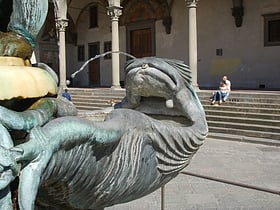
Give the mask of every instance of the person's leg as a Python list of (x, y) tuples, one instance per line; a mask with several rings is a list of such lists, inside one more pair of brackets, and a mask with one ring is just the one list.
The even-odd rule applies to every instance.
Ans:
[(222, 102), (222, 92), (221, 91), (217, 91), (217, 99), (219, 106)]
[(212, 105), (216, 103), (214, 102), (218, 99), (217, 98), (218, 91), (215, 91), (213, 95), (211, 105), (212, 103)]
[(230, 94), (231, 93), (227, 92), (225, 93), (224, 93), (223, 97), (222, 101), (223, 100), (224, 103), (228, 98)]
[(209, 101), (213, 102), (211, 101), (213, 101), (215, 92), (214, 91), (209, 99)]

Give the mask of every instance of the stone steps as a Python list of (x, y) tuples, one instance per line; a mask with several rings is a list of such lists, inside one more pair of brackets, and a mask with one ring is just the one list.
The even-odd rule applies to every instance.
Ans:
[(210, 132), (208, 136), (213, 138), (213, 132), (215, 135), (216, 136), (221, 133), (221, 134), (234, 135), (242, 137), (245, 142), (248, 137), (252, 138), (253, 137), (260, 139), (264, 139), (263, 140), (259, 142), (270, 140), (278, 141), (278, 146), (279, 144), (280, 137), (279, 133), (271, 132), (262, 132), (254, 130), (239, 129), (235, 128), (231, 128), (215, 127), (212, 125), (213, 126), (209, 126), (209, 132)]
[(245, 135), (247, 136), (242, 135), (242, 133), (235, 134), (231, 133), (232, 134), (223, 133), (219, 131), (215, 133), (209, 132), (207, 139), (209, 140), (214, 139), (234, 141), (246, 142), (255, 143), (260, 143), (264, 144), (269, 145), (279, 146), (279, 140), (272, 139), (270, 138), (252, 137)]
[(84, 110), (88, 110), (92, 111), (95, 110), (99, 110), (107, 107), (111, 107), (113, 102), (118, 103), (116, 102), (120, 102), (125, 95), (125, 89), (116, 90), (108, 88), (89, 89), (73, 88), (72, 88), (68, 91), (70, 91), (72, 98), (73, 103), (77, 106), (78, 109)]
[[(224, 116), (220, 116), (214, 115), (216, 116), (210, 115), (206, 115), (207, 120), (209, 123), (212, 122), (220, 122), (231, 123), (235, 123), (246, 126), (249, 124), (249, 125), (264, 126), (270, 126), (278, 128), (278, 132), (280, 128), (279, 124), (277, 127), (277, 123), (279, 123), (279, 120), (267, 119), (251, 118), (247, 118), (235, 116), (228, 116), (222, 115)], [(221, 124), (220, 128), (222, 126)]]
[[(222, 106), (231, 106), (236, 107), (236, 104), (239, 107), (246, 107), (257, 108), (257, 107), (269, 109), (280, 109), (280, 101), (274, 101), (270, 103), (267, 102), (263, 102), (259, 101), (255, 102), (248, 100), (249, 101), (240, 102), (236, 102), (228, 101), (222, 104)], [(212, 106), (214, 105), (210, 105), (210, 101), (208, 100), (200, 99), (201, 103), (206, 106)], [(264, 99), (262, 100), (266, 100), (268, 99)]]
[[(279, 126), (265, 125), (258, 125), (247, 122), (246, 123), (242, 123), (219, 121), (207, 121), (209, 127), (214, 128), (220, 128), (224, 130), (229, 130), (226, 132), (231, 132), (231, 130), (242, 130), (249, 133), (252, 131), (255, 132), (257, 131), (256, 137), (257, 137), (264, 134), (262, 133), (269, 133), (269, 136), (271, 136), (271, 134), (275, 134), (275, 137), (280, 140), (280, 128)], [(213, 130), (212, 128), (211, 133)], [(249, 135), (252, 136), (252, 134)]]
[[(210, 105), (209, 99), (213, 91), (205, 90), (207, 91), (199, 91), (198, 95), (205, 110), (207, 120), (209, 128), (209, 138), (224, 139), (230, 140), (234, 138), (241, 141), (247, 140), (252, 142), (262, 140), (261, 142), (280, 143), (280, 92), (266, 92), (240, 91), (232, 92), (228, 101), (219, 106)], [(111, 107), (113, 102), (118, 103), (125, 95), (125, 89), (120, 89), (116, 90), (108, 88), (84, 89), (74, 88), (70, 88), (70, 92), (72, 97), (73, 102), (79, 110), (93, 111)]]
[[(236, 117), (248, 119), (257, 119), (264, 120), (266, 119), (271, 120), (278, 120), (280, 119), (280, 115), (270, 114), (256, 113), (238, 112), (231, 111), (215, 110), (205, 110), (206, 115), (209, 116), (217, 116), (232, 117)], [(205, 108), (207, 108), (206, 106)]]
[(203, 104), (204, 109), (208, 111), (218, 111), (222, 110), (225, 112), (232, 112), (243, 113), (241, 112), (250, 113), (254, 113), (267, 114), (271, 114), (280, 115), (280, 109), (278, 109), (272, 108), (274, 109), (259, 107), (261, 106), (255, 107), (241, 107), (237, 104), (234, 106), (223, 106), (225, 105), (219, 106), (207, 105)]

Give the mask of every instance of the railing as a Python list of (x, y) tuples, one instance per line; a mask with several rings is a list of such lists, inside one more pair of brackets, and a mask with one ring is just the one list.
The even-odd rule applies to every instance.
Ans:
[[(187, 175), (209, 180), (223, 183), (240, 187), (264, 192), (279, 195), (280, 197), (280, 191), (261, 187), (253, 185), (245, 184), (246, 183), (237, 182), (220, 178), (203, 175), (190, 172), (181, 172), (181, 174)], [(165, 210), (165, 185), (161, 187), (161, 210)]]

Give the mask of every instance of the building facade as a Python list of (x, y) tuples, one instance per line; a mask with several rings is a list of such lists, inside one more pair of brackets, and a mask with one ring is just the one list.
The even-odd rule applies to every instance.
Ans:
[[(216, 88), (221, 77), (226, 74), (232, 82), (233, 89), (280, 89), (280, 0), (201, 0), (197, 1), (173, 0), (124, 0), (120, 2), (120, 12), (117, 16), (119, 41), (119, 50), (131, 54), (136, 57), (153, 56), (182, 60), (188, 64), (190, 51), (189, 30), (190, 26), (189, 22), (190, 2), (195, 2), (197, 35), (197, 83), (200, 88)], [(66, 70), (67, 78), (70, 79), (72, 74), (80, 68), (88, 59), (112, 49), (112, 18), (108, 13), (109, 0), (67, 0), (67, 13), (68, 25), (66, 29)], [(71, 84), (76, 87), (112, 86), (112, 55), (109, 54), (89, 63), (81, 72), (76, 75)], [(58, 69), (58, 53), (57, 38), (55, 30), (53, 13), (50, 13), (48, 23), (42, 33), (41, 39), (37, 49), (39, 60), (46, 62)], [(119, 60), (120, 69), (119, 76), (120, 84), (123, 84), (124, 78), (123, 68), (129, 57), (120, 53)]]

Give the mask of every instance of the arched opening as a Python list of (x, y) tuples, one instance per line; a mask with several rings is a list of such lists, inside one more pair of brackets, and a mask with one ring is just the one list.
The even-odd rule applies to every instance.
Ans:
[[(46, 63), (47, 64), (54, 69), (57, 74), (59, 75), (59, 58), (58, 37), (58, 33), (56, 27), (55, 18), (54, 5), (53, 3), (49, 3), (49, 7), (47, 16), (45, 22), (44, 26), (39, 36), (38, 42), (39, 44), (39, 55), (38, 59), (42, 62)], [(66, 44), (69, 44), (76, 45), (77, 41), (77, 34), (75, 25), (70, 15), (67, 14), (68, 24), (66, 28)]]
[(0, 2), (0, 31), (5, 32), (7, 31), (7, 26), (10, 20), (10, 16), (12, 12), (13, 2), (10, 0), (3, 0), (1, 1)]

